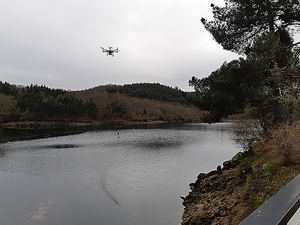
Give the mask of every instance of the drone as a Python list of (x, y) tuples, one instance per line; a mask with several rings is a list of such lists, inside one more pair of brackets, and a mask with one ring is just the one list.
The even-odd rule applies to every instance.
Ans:
[(114, 49), (112, 48), (114, 47), (108, 47), (108, 49), (106, 49), (102, 47), (101, 46), (102, 52), (108, 53), (107, 54), (107, 56), (111, 55), (113, 58), (114, 54), (119, 52), (119, 49), (118, 48)]

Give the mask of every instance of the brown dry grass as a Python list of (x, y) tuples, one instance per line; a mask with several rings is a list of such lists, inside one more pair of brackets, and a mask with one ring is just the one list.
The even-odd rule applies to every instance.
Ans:
[(292, 167), (296, 169), (300, 169), (300, 120), (291, 126), (283, 126), (275, 130), (271, 131), (269, 135), (267, 140), (261, 144), (261, 145), (258, 149), (263, 152), (267, 152), (268, 155), (272, 156), (272, 159), (277, 161), (281, 166), (287, 166)]
[(281, 187), (285, 185), (300, 173), (300, 123), (298, 122), (291, 126), (283, 126), (275, 130), (271, 131), (267, 138), (256, 145), (253, 150), (254, 150), (255, 156), (249, 163), (252, 173), (249, 175), (245, 192), (244, 206), (249, 213), (250, 213), (278, 191)]
[(9, 113), (10, 110), (13, 105), (13, 98), (14, 97), (10, 96), (0, 93), (0, 114), (5, 114)]
[(283, 126), (273, 131), (264, 139), (253, 146), (253, 154), (246, 153), (245, 157), (240, 161), (237, 167), (198, 181), (193, 186), (193, 190), (185, 200), (184, 204), (185, 208), (182, 224), (186, 225), (197, 224), (213, 224), (226, 225), (230, 224), (234, 225), (238, 224), (280, 189), (300, 173), (300, 120), (292, 126)]
[(95, 102), (99, 110), (99, 116), (102, 120), (106, 110), (106, 106), (113, 102), (117, 102), (126, 106), (128, 112), (124, 117), (118, 119), (127, 119), (136, 121), (149, 120), (165, 120), (169, 121), (176, 120), (200, 120), (203, 115), (203, 111), (194, 106), (189, 106), (171, 102), (164, 102), (153, 100), (130, 97), (126, 95), (116, 93), (112, 94), (108, 94), (105, 90), (106, 90), (107, 86), (102, 86), (91, 89), (80, 91), (73, 92), (75, 96), (84, 100), (87, 101), (91, 98)]

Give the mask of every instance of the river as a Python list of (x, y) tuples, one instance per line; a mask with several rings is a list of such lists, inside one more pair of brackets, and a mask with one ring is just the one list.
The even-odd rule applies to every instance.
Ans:
[(166, 125), (156, 129), (138, 129), (95, 131), (91, 131), (80, 134), (32, 140), (18, 141), (0, 144), (0, 215), (1, 225), (136, 225), (179, 225), (183, 210), (181, 196), (186, 196), (189, 191), (188, 184), (195, 181), (198, 174), (214, 169), (224, 161), (230, 159), (240, 148), (234, 141), (233, 125), (229, 123), (211, 124), (187, 124)]

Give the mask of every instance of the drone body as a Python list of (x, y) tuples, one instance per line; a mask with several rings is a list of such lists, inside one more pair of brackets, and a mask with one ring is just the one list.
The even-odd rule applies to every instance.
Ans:
[(113, 57), (115, 53), (118, 53), (119, 51), (119, 49), (118, 48), (114, 49), (112, 48), (114, 47), (108, 47), (108, 49), (106, 49), (102, 47), (101, 46), (102, 52), (107, 53), (107, 56), (111, 55)]

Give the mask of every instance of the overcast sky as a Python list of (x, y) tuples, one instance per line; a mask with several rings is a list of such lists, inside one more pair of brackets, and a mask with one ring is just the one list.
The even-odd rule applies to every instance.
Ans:
[[(200, 21), (201, 17), (212, 18), (210, 3), (222, 4), (224, 0), (62, 0), (0, 0), (0, 80), (22, 85), (35, 84), (42, 84), (50, 87), (77, 90), (107, 84), (118, 84), (142, 82), (157, 82), (171, 86), (177, 86), (184, 90), (192, 90), (188, 86), (188, 79), (194, 75), (201, 77), (207, 76), (224, 62), (238, 57), (238, 55), (225, 51), (215, 42), (210, 34), (205, 30)], [(106, 47), (108, 46), (119, 47), (120, 51), (115, 57), (107, 56), (101, 52), (100, 46)]]

